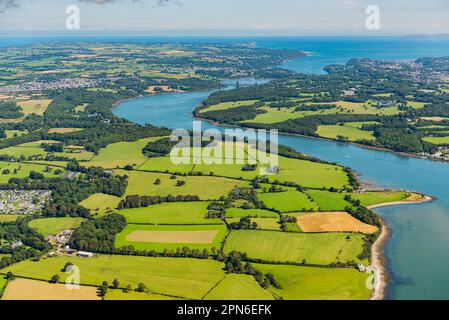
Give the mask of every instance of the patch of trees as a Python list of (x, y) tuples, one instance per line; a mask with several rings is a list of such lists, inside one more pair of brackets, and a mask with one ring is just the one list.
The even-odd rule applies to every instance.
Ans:
[(382, 226), (380, 218), (377, 214), (361, 205), (359, 200), (354, 200), (350, 195), (346, 195), (344, 199), (346, 201), (352, 204), (355, 207), (346, 207), (345, 210), (347, 212), (352, 216), (360, 221), (361, 221), (367, 224), (376, 226), (380, 228)]
[(159, 140), (153, 141), (148, 143), (143, 150), (144, 155), (148, 157), (162, 157), (170, 154), (170, 153), (173, 148), (178, 142), (173, 142), (168, 138), (164, 138)]
[(218, 110), (201, 113), (199, 116), (212, 120), (216, 122), (230, 124), (235, 124), (241, 121), (254, 119), (258, 114), (267, 112), (264, 110), (257, 109), (256, 105), (251, 105), (249, 106), (244, 106), (233, 108), (226, 109), (222, 110)]
[(116, 235), (122, 231), (126, 225), (126, 220), (124, 216), (117, 214), (112, 214), (93, 220), (89, 220), (82, 223), (80, 227), (75, 231), (68, 244), (70, 247), (75, 249), (100, 253), (114, 253), (115, 249), (114, 244)]
[(14, 102), (10, 102), (0, 101), (0, 118), (5, 119), (16, 119), (21, 117), (24, 116), (24, 115), (21, 108)]
[(252, 222), (250, 218), (246, 217), (242, 217), (239, 222), (233, 222), (229, 224), (229, 228), (235, 230), (253, 230), (258, 228), (258, 226), (256, 222)]
[(160, 204), (168, 202), (193, 202), (200, 201), (199, 196), (195, 195), (187, 195), (181, 196), (183, 195), (173, 196), (170, 195), (166, 196), (148, 196), (130, 195), (120, 202), (118, 206), (119, 210), (127, 208), (137, 208), (148, 207), (148, 206)]

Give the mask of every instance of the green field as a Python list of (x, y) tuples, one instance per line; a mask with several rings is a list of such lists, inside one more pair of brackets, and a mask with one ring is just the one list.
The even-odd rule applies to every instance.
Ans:
[(255, 104), (258, 100), (244, 100), (246, 101), (227, 102), (221, 103), (214, 105), (209, 106), (206, 108), (201, 110), (200, 113), (203, 113), (211, 111), (224, 110), (230, 109), (242, 106), (247, 106)]
[[(304, 258), (308, 264), (328, 265), (335, 262), (360, 261), (357, 257), (362, 251), (362, 246), (364, 242), (363, 236), (358, 234), (336, 233), (311, 234), (295, 233), (287, 233), (271, 231), (253, 231), (244, 230), (240, 231), (232, 231), (225, 245), (225, 251), (229, 253), (233, 251), (246, 252), (250, 258), (275, 262), (279, 261), (284, 262), (292, 262), (301, 263)], [(346, 239), (349, 235), (350, 239)]]
[(116, 209), (121, 200), (121, 198), (114, 196), (99, 193), (91, 196), (85, 200), (80, 203), (80, 205), (90, 210), (94, 213), (98, 213), (102, 214), (112, 210), (112, 211)]
[(142, 151), (149, 142), (154, 141), (161, 139), (159, 136), (155, 138), (147, 138), (132, 142), (124, 142), (114, 143), (107, 146), (107, 147), (100, 150), (98, 155), (91, 159), (88, 165), (93, 166), (98, 166), (107, 169), (113, 169), (118, 167), (122, 168), (127, 165), (132, 165), (139, 166), (146, 161), (147, 158), (143, 155)]
[[(162, 252), (166, 249), (170, 249), (175, 250), (179, 248), (187, 247), (191, 249), (210, 249), (214, 248), (219, 249), (227, 231), (225, 225), (202, 225), (186, 226), (176, 225), (164, 226), (142, 225), (137, 225), (129, 224), (123, 231), (116, 236), (115, 246), (118, 247), (133, 245), (135, 249)], [(179, 234), (184, 232), (190, 233), (191, 232), (210, 232), (214, 235), (210, 239), (205, 241), (205, 243), (196, 243), (180, 242), (179, 238)], [(129, 236), (134, 234), (136, 232), (151, 232), (156, 236), (154, 238), (161, 238), (163, 235), (168, 233), (170, 240), (164, 243), (156, 242), (147, 242), (143, 239), (139, 241), (126, 240)]]
[(9, 222), (16, 221), (20, 216), (21, 215), (5, 214), (0, 214), (0, 223), (3, 222)]
[(103, 255), (89, 259), (74, 257), (59, 257), (42, 259), (38, 262), (25, 261), (1, 270), (5, 275), (9, 270), (18, 276), (44, 280), (48, 280), (55, 274), (59, 274), (63, 283), (68, 275), (60, 271), (68, 261), (79, 267), (81, 271), (81, 285), (99, 285), (104, 281), (111, 283), (114, 279), (118, 279), (123, 289), (130, 283), (134, 290), (139, 283), (144, 283), (151, 293), (157, 293), (193, 299), (200, 299), (216, 284), (224, 277), (223, 264), (212, 260), (189, 259), (163, 258), (140, 257), (128, 256), (110, 256)]
[[(225, 178), (213, 177), (195, 177), (191, 176), (187, 177), (177, 177), (177, 179), (170, 179), (171, 175), (169, 174), (128, 171), (118, 170), (116, 173), (129, 176), (128, 182), (128, 186), (126, 191), (126, 195), (138, 195), (161, 196), (166, 196), (171, 195), (175, 196), (180, 195), (198, 195), (203, 200), (211, 200), (218, 199), (222, 196), (227, 196), (234, 188), (240, 184), (240, 181)], [(181, 187), (176, 186), (177, 180), (181, 180), (187, 183)], [(156, 186), (154, 182), (158, 179), (161, 179), (161, 184)]]
[(232, 208), (228, 208), (230, 209), (226, 209), (226, 217), (233, 218), (249, 217), (260, 218), (279, 218), (279, 216), (277, 213), (265, 210), (259, 209), (250, 209)]
[(449, 136), (445, 136), (441, 137), (426, 137), (421, 140), (423, 140), (430, 143), (437, 145), (449, 145)]
[(353, 126), (349, 126), (345, 124), (344, 126), (336, 125), (323, 125), (319, 126), (316, 132), (319, 136), (326, 138), (334, 139), (338, 139), (343, 136), (346, 140), (350, 141), (367, 140), (371, 141), (375, 139), (372, 132), (362, 130)]
[(255, 264), (253, 266), (264, 273), (272, 273), (283, 289), (270, 288), (270, 289), (277, 297), (281, 297), (287, 300), (368, 300), (371, 295), (371, 291), (366, 285), (369, 274), (362, 273), (354, 269), (333, 269), (277, 265)]
[(221, 219), (206, 219), (204, 218), (208, 211), (207, 207), (209, 203), (205, 202), (177, 202), (175, 203), (165, 203), (158, 205), (154, 205), (146, 208), (126, 209), (118, 211), (118, 213), (123, 215), (129, 224), (170, 224), (174, 225), (179, 224), (222, 224)]
[(317, 211), (318, 209), (317, 205), (308, 199), (307, 195), (301, 192), (295, 190), (289, 189), (290, 190), (285, 192), (265, 193), (259, 193), (258, 197), (268, 208), (280, 210), (282, 212), (288, 212), (311, 211)]
[(36, 230), (44, 236), (56, 235), (65, 230), (69, 230), (78, 228), (85, 219), (81, 218), (63, 217), (59, 218), (46, 218), (33, 220), (29, 222), (29, 227), (30, 227)]
[(344, 200), (345, 194), (326, 191), (318, 190), (312, 190), (310, 189), (306, 191), (318, 205), (321, 211), (343, 211), (347, 206), (351, 206), (351, 204)]
[(204, 300), (274, 300), (273, 296), (267, 291), (262, 288), (254, 279), (252, 276), (235, 274), (229, 274), (209, 293), (205, 296)]
[(360, 200), (363, 206), (368, 206), (385, 203), (392, 202), (402, 201), (410, 196), (410, 192), (396, 191), (373, 191), (375, 192), (355, 193), (350, 194), (352, 199), (356, 200)]
[(124, 290), (116, 289), (109, 289), (103, 300), (118, 301), (124, 301), (128, 300), (133, 301), (142, 301), (149, 300), (153, 301), (162, 300), (176, 300), (176, 298), (171, 297), (162, 295), (146, 293), (141, 293), (134, 291), (125, 292)]
[[(26, 163), (17, 163), (0, 161), (0, 183), (6, 183), (12, 178), (28, 178), (31, 171), (39, 172), (43, 174), (47, 177), (57, 177), (62, 175), (62, 173), (55, 175), (54, 172), (57, 168), (51, 168), (54, 169), (50, 172), (44, 172), (46, 166), (42, 165)], [(4, 170), (9, 170), (9, 173), (4, 173)], [(14, 172), (16, 169), (18, 173), (14, 174)]]

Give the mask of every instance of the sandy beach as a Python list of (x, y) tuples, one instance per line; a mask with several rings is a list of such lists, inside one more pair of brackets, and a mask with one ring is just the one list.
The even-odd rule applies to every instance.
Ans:
[[(373, 245), (372, 250), (371, 266), (367, 268), (367, 272), (374, 272), (375, 281), (374, 282), (373, 294), (370, 300), (384, 300), (386, 297), (386, 291), (388, 283), (388, 275), (386, 271), (385, 263), (385, 259), (383, 253), (383, 248), (390, 235), (390, 230), (388, 226), (383, 219), (381, 219), (382, 227), (382, 231), (379, 237)], [(434, 198), (426, 195), (424, 195), (423, 198), (415, 201), (403, 201), (384, 203), (371, 206), (368, 207), (370, 210), (383, 207), (399, 205), (417, 204), (422, 203), (429, 202), (434, 200)]]

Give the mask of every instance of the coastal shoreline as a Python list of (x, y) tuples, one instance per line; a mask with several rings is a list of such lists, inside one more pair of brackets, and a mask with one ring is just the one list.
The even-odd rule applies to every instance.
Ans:
[[(382, 228), (380, 236), (376, 240), (372, 247), (371, 264), (369, 271), (374, 273), (375, 280), (372, 297), (369, 299), (374, 301), (385, 300), (386, 298), (389, 277), (388, 276), (386, 265), (386, 259), (384, 255), (384, 248), (390, 237), (391, 233), (391, 229), (382, 217), (380, 217)], [(423, 198), (415, 201), (406, 201), (388, 202), (366, 207), (371, 210), (384, 207), (392, 206), (405, 205), (418, 204), (430, 202), (436, 199), (427, 195), (423, 195)]]

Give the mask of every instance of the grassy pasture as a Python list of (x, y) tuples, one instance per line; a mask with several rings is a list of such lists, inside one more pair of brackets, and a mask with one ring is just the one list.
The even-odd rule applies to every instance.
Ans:
[[(57, 177), (63, 174), (55, 175), (54, 170), (51, 172), (44, 172), (45, 166), (41, 165), (26, 163), (20, 163), (6, 162), (0, 161), (0, 183), (6, 183), (12, 178), (24, 178), (28, 177), (31, 171), (39, 172), (43, 174), (47, 177)], [(9, 173), (4, 173), (3, 174), (4, 170), (9, 170)], [(16, 174), (14, 174), (14, 170), (18, 170)]]
[(265, 290), (256, 282), (252, 276), (235, 274), (229, 274), (209, 293), (205, 296), (204, 300), (253, 300), (251, 301), (260, 300), (274, 300), (273, 296), (266, 290)]
[(68, 230), (78, 228), (84, 220), (83, 218), (61, 217), (63, 218), (48, 218), (38, 219), (30, 221), (29, 226), (30, 227), (36, 230), (44, 236), (55, 235), (65, 230)]
[(346, 137), (349, 141), (368, 140), (376, 140), (372, 132), (362, 130), (356, 127), (349, 126), (345, 125), (344, 126), (336, 125), (322, 125), (318, 127), (317, 134), (322, 137), (327, 138), (333, 139), (337, 139), (340, 137)]
[(172, 226), (135, 225), (134, 225), (130, 224), (116, 237), (115, 246), (118, 247), (132, 245), (139, 250), (153, 250), (161, 252), (165, 249), (175, 249), (185, 247), (192, 249), (211, 249), (212, 247), (219, 248), (226, 233), (226, 227), (223, 225), (216, 225)]
[(142, 150), (149, 142), (158, 140), (160, 137), (154, 138), (147, 138), (132, 142), (124, 142), (114, 143), (107, 146), (107, 147), (100, 150), (98, 155), (92, 158), (88, 164), (88, 165), (102, 167), (106, 169), (113, 169), (119, 167), (123, 167), (127, 165), (134, 165), (139, 166), (144, 163), (147, 158), (143, 155)]
[(21, 215), (7, 214), (0, 214), (0, 223), (3, 222), (12, 222), (17, 220), (20, 216)]
[(348, 178), (342, 167), (329, 164), (318, 163), (302, 160), (292, 159), (281, 157), (279, 157), (280, 172), (277, 174), (269, 177), (271, 181), (277, 180), (294, 182), (305, 187), (317, 188), (328, 187), (342, 188), (344, 186), (348, 185)]
[(301, 215), (297, 216), (298, 224), (303, 232), (359, 232), (369, 234), (374, 233), (378, 231), (377, 227), (369, 225), (358, 220), (345, 212), (325, 212), (321, 213), (317, 213)]
[(225, 110), (235, 108), (242, 106), (245, 106), (252, 105), (258, 101), (259, 100), (247, 100), (245, 101), (227, 102), (221, 103), (214, 105), (209, 106), (206, 108), (201, 110), (200, 113), (203, 113), (211, 111)]
[(224, 277), (223, 267), (222, 263), (211, 260), (186, 259), (166, 258), (160, 258), (125, 256), (112, 255), (114, 256), (100, 255), (90, 259), (74, 257), (59, 257), (42, 259), (38, 262), (26, 261), (19, 263), (4, 269), (0, 272), (5, 273), (10, 271), (19, 276), (27, 277), (44, 280), (48, 280), (55, 274), (60, 274), (62, 283), (67, 278), (67, 274), (60, 271), (67, 262), (71, 262), (79, 267), (82, 271), (81, 284), (99, 286), (104, 281), (111, 283), (114, 279), (118, 279), (123, 289), (129, 284), (135, 289), (139, 283), (144, 283), (151, 293), (158, 293), (193, 299), (200, 299), (220, 280)]
[(321, 211), (343, 211), (347, 206), (351, 206), (351, 204), (344, 200), (345, 194), (319, 190), (307, 189), (306, 193), (310, 195), (312, 198), (318, 205)]
[(334, 269), (277, 265), (255, 264), (253, 266), (264, 273), (272, 273), (283, 289), (272, 288), (269, 290), (277, 296), (288, 300), (366, 300), (370, 298), (371, 292), (366, 285), (369, 274), (359, 272), (353, 269)]
[(368, 206), (385, 203), (401, 201), (405, 200), (410, 196), (410, 192), (398, 191), (371, 191), (373, 192), (358, 193), (354, 193), (350, 194), (352, 199), (356, 200), (360, 200), (362, 205), (367, 207)]
[(279, 218), (279, 216), (277, 213), (265, 210), (259, 209), (248, 209), (234, 208), (230, 208), (226, 210), (226, 217), (233, 218), (249, 217), (256, 218)]
[(288, 189), (290, 190), (285, 192), (267, 193), (259, 193), (258, 197), (268, 208), (280, 210), (282, 212), (307, 211), (317, 211), (318, 209), (317, 205), (308, 199), (307, 195), (301, 192), (294, 190)]
[(261, 259), (268, 261), (294, 262), (301, 263), (304, 258), (308, 264), (328, 265), (335, 262), (361, 261), (357, 257), (362, 251), (362, 246), (364, 242), (363, 237), (358, 234), (336, 233), (309, 234), (299, 233), (289, 233), (270, 231), (255, 231), (243, 230), (241, 231), (232, 231), (225, 245), (225, 251), (229, 253), (233, 251), (246, 252), (250, 258)]
[(423, 140), (430, 143), (437, 145), (449, 145), (449, 136), (445, 136), (441, 137), (426, 137), (421, 140)]
[(10, 282), (4, 292), (2, 300), (41, 300), (39, 301), (48, 300), (102, 300), (97, 294), (97, 288), (95, 287), (80, 286), (79, 290), (71, 290), (67, 288), (65, 284), (52, 284), (42, 281), (23, 279), (17, 279)]
[[(198, 195), (203, 200), (209, 200), (218, 199), (222, 196), (227, 196), (234, 188), (240, 184), (240, 181), (225, 178), (213, 177), (177, 177), (177, 179), (170, 179), (171, 175), (169, 174), (128, 171), (118, 170), (117, 173), (122, 175), (126, 175), (129, 177), (128, 182), (128, 186), (126, 191), (126, 195), (140, 195), (161, 196), (174, 195), (172, 196), (183, 195)], [(176, 186), (177, 180), (186, 181), (185, 185), (181, 187)], [(162, 180), (160, 185), (155, 185), (154, 182), (158, 179)]]
[(126, 209), (118, 211), (118, 213), (123, 215), (129, 224), (171, 224), (175, 225), (178, 224), (222, 224), (221, 219), (206, 219), (204, 218), (208, 211), (207, 207), (209, 203), (205, 202), (183, 202), (181, 203), (165, 203), (158, 205), (154, 205), (146, 208)]
[(5, 130), (5, 131), (7, 138), (7, 139), (11, 138), (15, 136), (19, 137), (28, 133), (28, 131), (22, 130)]
[(99, 214), (105, 213), (108, 211), (116, 209), (121, 200), (121, 198), (114, 196), (99, 193), (91, 196), (87, 199), (81, 202), (80, 205), (90, 210), (94, 213), (101, 213)]

